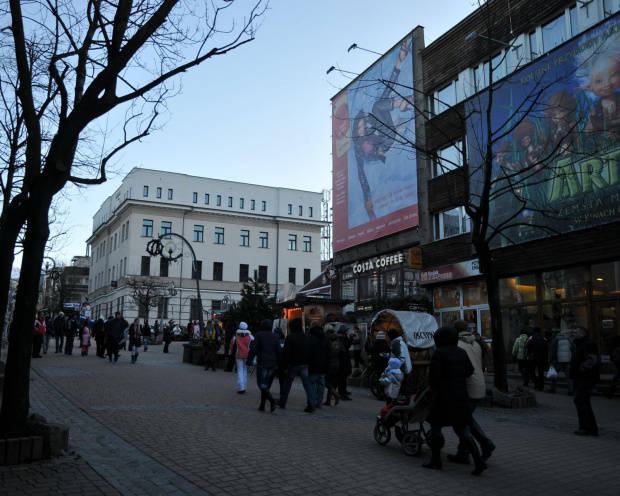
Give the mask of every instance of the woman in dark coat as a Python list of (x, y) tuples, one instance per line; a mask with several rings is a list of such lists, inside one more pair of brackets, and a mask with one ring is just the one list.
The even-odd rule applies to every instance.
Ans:
[(432, 453), (431, 462), (422, 465), (426, 468), (441, 470), (442, 464), (440, 453), (445, 441), (441, 429), (445, 426), (452, 426), (455, 433), (463, 444), (468, 446), (475, 462), (474, 475), (480, 475), (487, 467), (478, 448), (470, 434), (469, 427), (471, 420), (471, 414), (469, 398), (467, 391), (466, 378), (473, 374), (474, 368), (465, 351), (458, 347), (458, 331), (451, 327), (442, 327), (436, 331), (434, 337), (436, 348), (431, 355), (429, 367), (429, 382), (432, 392), (431, 406), (426, 420), (430, 423), (431, 436), (429, 443)]

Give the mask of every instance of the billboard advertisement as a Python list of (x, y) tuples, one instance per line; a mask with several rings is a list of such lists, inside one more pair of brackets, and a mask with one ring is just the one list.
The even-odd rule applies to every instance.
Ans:
[[(488, 200), (490, 210), (490, 233), (495, 233), (491, 247), (507, 246), (620, 220), (620, 57), (620, 16), (615, 17), (575, 37), (569, 42), (537, 60), (468, 102), (467, 111), (469, 116), (467, 139), (472, 201), (475, 205)], [(483, 191), (484, 173), (483, 162), (489, 140), (492, 148), (492, 167), (489, 194)], [(490, 98), (492, 102), (489, 128), (486, 121)]]
[(414, 149), (406, 142), (414, 142), (415, 136), (413, 101), (413, 72), (412, 39), (408, 37), (352, 83), (332, 100), (333, 214), (333, 248), (334, 252), (418, 225), (418, 200), (416, 163)]

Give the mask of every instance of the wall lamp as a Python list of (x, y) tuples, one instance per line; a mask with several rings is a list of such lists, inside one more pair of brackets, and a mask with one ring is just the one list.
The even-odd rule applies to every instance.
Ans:
[(360, 47), (355, 43), (354, 43), (348, 48), (347, 52), (349, 52), (353, 49), (357, 49), (369, 52), (377, 55), (382, 56), (383, 54), (367, 49)]
[(485, 39), (510, 47), (511, 45), (510, 43), (502, 41), (496, 39), (482, 34), (476, 31), (473, 31), (473, 32), (466, 36), (465, 39), (466, 41), (470, 41), (477, 37), (479, 37)]

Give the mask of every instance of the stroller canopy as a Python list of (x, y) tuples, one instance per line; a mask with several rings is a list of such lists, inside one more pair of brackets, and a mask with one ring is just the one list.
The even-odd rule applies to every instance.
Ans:
[(380, 331), (387, 333), (388, 330), (393, 328), (399, 330), (402, 334), (403, 338), (409, 347), (418, 348), (431, 348), (435, 345), (433, 337), (438, 327), (436, 320), (431, 314), (405, 311), (383, 310), (376, 314), (371, 323), (371, 328), (373, 333)]

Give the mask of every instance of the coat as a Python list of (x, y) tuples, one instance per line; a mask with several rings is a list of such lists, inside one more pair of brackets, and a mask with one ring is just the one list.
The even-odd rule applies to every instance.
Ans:
[(474, 368), (465, 351), (457, 346), (458, 340), (458, 332), (452, 328), (442, 327), (436, 332), (434, 337), (437, 347), (431, 355), (429, 366), (429, 383), (432, 390), (431, 404), (427, 419), (432, 426), (457, 426), (469, 424), (471, 420), (471, 410), (467, 388), (466, 378), (473, 374)]
[(251, 363), (251, 362), (256, 355), (257, 359), (257, 364), (262, 367), (273, 368), (277, 367), (282, 358), (282, 351), (279, 340), (279, 336), (275, 332), (263, 330), (259, 332), (251, 342), (247, 361)]
[(290, 365), (308, 365), (310, 361), (310, 349), (311, 345), (310, 340), (310, 336), (305, 334), (302, 330), (292, 330), (285, 339), (283, 350), (283, 360), (286, 367)]
[(249, 352), (250, 342), (254, 339), (250, 331), (242, 329), (238, 329), (235, 335), (231, 341), (231, 351), (236, 344), (236, 353), (235, 358), (237, 359), (246, 360), (248, 356)]
[(310, 331), (311, 349), (309, 366), (308, 370), (309, 374), (325, 374), (327, 371), (327, 367), (329, 362), (330, 348), (330, 342), (325, 338), (325, 334), (322, 328), (318, 327), (312, 327)]
[(459, 333), (458, 347), (462, 349), (466, 352), (468, 357), (474, 368), (474, 372), (466, 381), (468, 394), (470, 399), (483, 399), (486, 395), (486, 383), (482, 366), (482, 351), (475, 339), (471, 331), (465, 331)]

